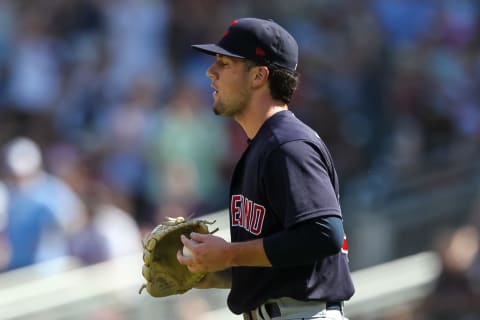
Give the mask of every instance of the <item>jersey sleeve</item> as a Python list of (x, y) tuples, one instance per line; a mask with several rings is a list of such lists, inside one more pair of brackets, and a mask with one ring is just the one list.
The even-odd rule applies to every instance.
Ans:
[(293, 227), (263, 238), (264, 249), (267, 256), (273, 267), (294, 267), (302, 265), (310, 265), (327, 256), (336, 254), (341, 250), (344, 237), (344, 233), (343, 224), (341, 218), (336, 216), (322, 216), (306, 223), (301, 223)]
[(297, 140), (282, 144), (268, 155), (264, 169), (263, 183), (266, 196), (278, 219), (283, 223), (284, 227), (288, 228), (296, 224), (316, 217), (330, 215), (341, 216), (341, 212), (336, 189), (333, 183), (335, 179), (330, 175), (335, 174), (333, 167), (329, 167), (323, 150), (319, 146), (307, 141)]

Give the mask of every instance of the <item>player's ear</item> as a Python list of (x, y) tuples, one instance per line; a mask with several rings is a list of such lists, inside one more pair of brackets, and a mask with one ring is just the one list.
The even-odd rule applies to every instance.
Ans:
[(253, 75), (254, 76), (254, 80), (253, 82), (254, 86), (258, 86), (262, 85), (268, 81), (269, 74), (269, 70), (268, 67), (264, 66), (259, 66), (253, 69), (255, 71)]

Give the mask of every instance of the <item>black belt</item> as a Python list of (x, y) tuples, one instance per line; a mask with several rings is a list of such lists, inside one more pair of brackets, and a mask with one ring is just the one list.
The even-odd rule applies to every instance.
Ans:
[[(270, 318), (279, 317), (281, 316), (281, 313), (279, 305), (275, 302), (271, 302), (263, 304), (267, 313)], [(342, 312), (343, 310), (343, 304), (340, 302), (327, 302), (326, 305), (326, 309), (329, 310), (337, 310)], [(253, 310), (243, 314), (244, 320), (257, 320), (256, 314), (256, 310)], [(264, 318), (262, 314), (261, 313), (261, 309), (258, 309), (259, 312), (263, 319)]]

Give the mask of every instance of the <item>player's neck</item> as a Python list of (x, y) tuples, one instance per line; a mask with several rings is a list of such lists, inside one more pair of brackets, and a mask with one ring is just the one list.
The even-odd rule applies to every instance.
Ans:
[(265, 121), (275, 114), (284, 110), (288, 110), (288, 106), (281, 102), (269, 99), (268, 101), (262, 101), (262, 103), (252, 103), (249, 108), (246, 109), (245, 112), (239, 115), (235, 116), (235, 120), (241, 125), (246, 134), (249, 139), (253, 139), (256, 135)]

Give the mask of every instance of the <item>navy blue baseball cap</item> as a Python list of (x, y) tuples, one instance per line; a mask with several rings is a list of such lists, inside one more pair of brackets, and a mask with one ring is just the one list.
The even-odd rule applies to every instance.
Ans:
[(203, 53), (211, 55), (219, 54), (232, 57), (248, 59), (260, 63), (270, 64), (293, 72), (296, 70), (298, 62), (298, 44), (291, 34), (278, 24), (272, 20), (267, 20), (255, 18), (242, 18), (233, 21), (218, 43), (216, 44), (204, 44), (192, 45), (193, 48)]

